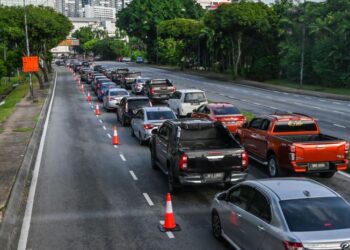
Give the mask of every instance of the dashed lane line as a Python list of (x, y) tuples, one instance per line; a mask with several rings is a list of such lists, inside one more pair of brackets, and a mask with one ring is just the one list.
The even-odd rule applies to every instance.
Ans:
[(154, 203), (153, 202), (147, 193), (143, 193), (143, 195), (149, 205), (150, 206), (154, 206)]
[(346, 128), (347, 127), (339, 124), (333, 124), (334, 126), (342, 128)]
[(334, 104), (341, 105), (341, 103), (337, 102), (331, 102)]
[(107, 129), (104, 125), (103, 128), (104, 130), (108, 130)]
[(113, 147), (117, 149), (119, 147), (117, 145), (113, 145), (115, 146)]
[(120, 154), (120, 158), (124, 161), (126, 161), (126, 159), (123, 154)]
[(100, 123), (104, 123), (103, 122), (100, 118), (99, 121)]
[[(175, 238), (174, 234), (170, 231), (167, 231), (166, 233), (168, 237), (168, 238), (173, 239)], [(162, 219), (160, 222), (161, 225), (164, 225), (164, 221)]]
[(131, 170), (129, 172), (132, 177), (136, 182), (138, 179), (134, 172)]
[(110, 134), (108, 132), (107, 135), (109, 138), (112, 138)]

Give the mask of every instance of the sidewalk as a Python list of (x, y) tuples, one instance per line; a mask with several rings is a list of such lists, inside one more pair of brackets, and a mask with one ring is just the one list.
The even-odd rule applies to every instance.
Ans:
[(0, 222), (2, 221), (7, 203), (9, 198), (19, 170), (26, 152), (27, 146), (31, 138), (34, 129), (39, 119), (41, 110), (45, 100), (48, 95), (48, 89), (40, 90), (35, 88), (34, 92), (37, 100), (36, 103), (29, 99), (29, 94), (18, 103), (14, 112), (3, 124), (0, 124)]
[(174, 66), (152, 65), (150, 64), (146, 66), (172, 71), (175, 72), (181, 72), (187, 74), (205, 77), (209, 79), (232, 82), (232, 84), (236, 84), (248, 86), (265, 89), (277, 91), (281, 91), (296, 94), (301, 94), (319, 97), (322, 98), (327, 98), (348, 101), (350, 101), (350, 96), (334, 94), (330, 93), (321, 92), (306, 90), (293, 88), (266, 83), (249, 80), (239, 79), (235, 80), (231, 80), (229, 76), (226, 74), (204, 71), (193, 70), (189, 69), (185, 69), (181, 71), (178, 67)]

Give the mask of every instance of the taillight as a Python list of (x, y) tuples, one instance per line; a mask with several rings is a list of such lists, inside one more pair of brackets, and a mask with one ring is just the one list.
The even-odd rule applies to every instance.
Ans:
[(150, 94), (154, 94), (154, 89), (152, 88), (150, 88)]
[(180, 170), (187, 171), (188, 160), (188, 156), (185, 154), (184, 154), (180, 156), (179, 162), (179, 166)]
[(295, 242), (284, 241), (283, 244), (284, 242), (284, 246), (285, 250), (304, 250), (304, 248), (302, 244), (303, 243)]
[(126, 103), (125, 108), (125, 112), (128, 112), (128, 103)]
[(345, 146), (345, 154), (347, 155), (349, 153), (349, 149), (350, 145), (349, 143), (346, 143)]
[(294, 161), (296, 160), (296, 156), (295, 151), (296, 153), (296, 147), (294, 145), (290, 145), (289, 148), (289, 152), (291, 152), (287, 155), (289, 155), (289, 159), (290, 161)]
[(151, 124), (144, 124), (144, 129), (152, 129), (154, 126)]
[(176, 87), (173, 87), (173, 92), (177, 91), (176, 90)]
[(242, 167), (247, 168), (249, 164), (249, 158), (247, 152), (243, 151), (241, 154), (242, 162)]

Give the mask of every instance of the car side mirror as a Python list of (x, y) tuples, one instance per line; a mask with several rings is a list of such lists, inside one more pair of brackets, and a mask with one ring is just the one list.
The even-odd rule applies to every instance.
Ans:
[(158, 133), (158, 129), (156, 128), (154, 129), (153, 129), (151, 133), (154, 135), (157, 135)]
[(222, 192), (224, 193), (219, 194), (217, 198), (219, 200), (226, 200), (227, 193), (226, 192)]
[(193, 113), (196, 113), (197, 111), (197, 109), (193, 109)]

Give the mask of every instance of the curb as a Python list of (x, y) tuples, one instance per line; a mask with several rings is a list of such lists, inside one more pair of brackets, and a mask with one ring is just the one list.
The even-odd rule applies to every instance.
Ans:
[[(24, 213), (23, 200), (27, 195), (26, 189), (31, 181), (31, 173), (35, 163), (40, 141), (47, 112), (51, 98), (52, 98), (54, 77), (51, 81), (48, 95), (42, 107), (40, 114), (40, 118), (35, 127), (31, 138), (27, 146), (24, 158), (20, 167), (17, 173), (15, 182), (11, 190), (10, 197), (5, 208), (3, 220), (0, 226), (0, 243), (1, 249), (11, 249), (16, 248), (12, 244), (16, 244), (15, 238), (19, 236), (19, 232)], [(58, 73), (55, 70), (54, 73)]]
[(253, 87), (263, 89), (279, 91), (282, 91), (294, 94), (301, 94), (306, 95), (323, 98), (336, 99), (334, 100), (350, 101), (350, 96), (341, 95), (314, 91), (297, 89), (281, 86), (276, 86), (271, 84), (265, 83), (249, 80), (238, 80), (234, 81), (224, 76), (221, 77), (219, 76), (203, 74), (202, 72), (190, 71), (185, 71), (187, 70), (182, 71), (179, 69), (166, 66), (148, 64), (147, 66), (151, 67), (170, 71), (175, 72), (181, 72), (185, 74), (199, 76), (209, 79), (229, 82), (236, 85), (250, 86)]

